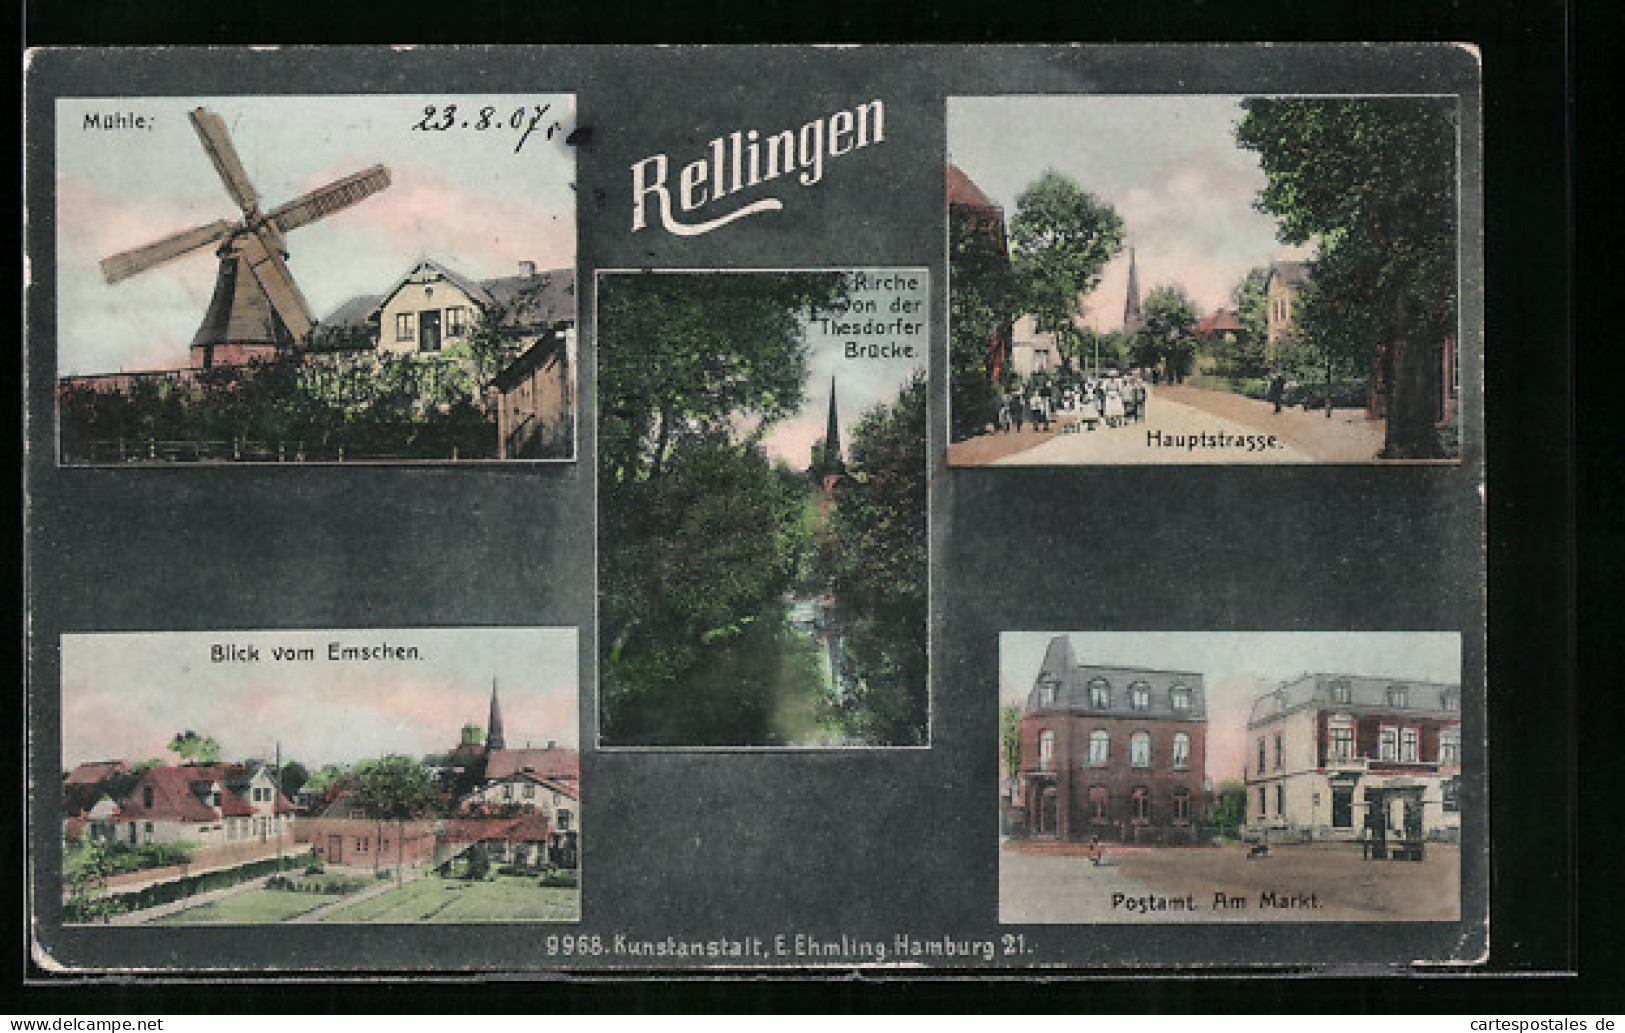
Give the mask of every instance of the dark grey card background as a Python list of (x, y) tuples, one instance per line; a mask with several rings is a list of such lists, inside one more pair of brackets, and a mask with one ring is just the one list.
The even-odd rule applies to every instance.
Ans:
[[(27, 84), (28, 251), (34, 282), (28, 301), (29, 685), (31, 889), (41, 945), (56, 962), (75, 967), (326, 969), (649, 967), (649, 960), (548, 958), (543, 943), (552, 934), (698, 939), (777, 935), (986, 939), (1021, 931), (1035, 952), (1014, 965), (1373, 965), (1482, 956), (1488, 888), (1484, 779), (1464, 781), (1463, 922), (1459, 924), (1002, 928), (997, 922), (996, 713), (1001, 630), (1454, 630), (1463, 633), (1465, 686), (1484, 681), (1480, 264), (1466, 251), (1462, 464), (1432, 467), (935, 469), (933, 489), (933, 742), (930, 750), (677, 754), (584, 751), (583, 921), (577, 926), (64, 930), (57, 921), (58, 636), (67, 632), (265, 628), (569, 625), (582, 629), (582, 743), (594, 739), (592, 277), (597, 268), (929, 267), (934, 295), (933, 455), (945, 445), (944, 101), (947, 96), (1007, 93), (1449, 93), (1463, 96), (1464, 184), (1477, 202), (1476, 61), (1453, 47), (1294, 48), (495, 49), (51, 52), (35, 55)], [(578, 157), (582, 392), (580, 464), (495, 468), (58, 470), (53, 464), (54, 313), (52, 102), (57, 96), (546, 92), (575, 92), (579, 124), (592, 130)], [(790, 128), (879, 97), (886, 105), (886, 142), (829, 162), (816, 188), (780, 180), (785, 207), (692, 239), (630, 229), (630, 164), (666, 152), (675, 172), (719, 133)], [(1485, 710), (1464, 707), (1468, 770), (1483, 775)]]

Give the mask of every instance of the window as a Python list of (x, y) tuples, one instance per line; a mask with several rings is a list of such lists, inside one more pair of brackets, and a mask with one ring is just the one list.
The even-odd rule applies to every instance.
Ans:
[(468, 310), (460, 305), (446, 309), (446, 334), (450, 337), (460, 337), (466, 333), (468, 328)]
[(1345, 723), (1337, 721), (1329, 726), (1328, 757), (1334, 761), (1349, 761), (1355, 758), (1355, 733), (1353, 725), (1351, 721)]
[(1094, 678), (1088, 684), (1090, 703), (1091, 707), (1104, 710), (1111, 708), (1111, 688), (1109, 682), (1102, 678)]
[(1380, 729), (1379, 748), (1379, 760), (1392, 762), (1398, 760), (1398, 732), (1396, 728), (1385, 726)]
[(1407, 763), (1416, 763), (1418, 759), (1418, 731), (1414, 728), (1404, 728), (1401, 732), (1400, 746), (1401, 750), (1400, 761)]
[(1059, 680), (1054, 678), (1046, 678), (1040, 681), (1039, 690), (1039, 705), (1045, 707), (1054, 706), (1057, 699)]
[(1110, 749), (1110, 733), (1104, 730), (1096, 730), (1090, 733), (1089, 739), (1087, 763), (1092, 767), (1104, 767), (1109, 763)]
[(1350, 705), (1352, 695), (1350, 683), (1347, 679), (1337, 679), (1331, 683), (1331, 689), (1333, 702), (1340, 705)]
[(1454, 691), (1447, 691), (1442, 696), (1441, 701), (1442, 709), (1449, 711), (1454, 711), (1459, 710), (1460, 702), (1459, 694)]
[(357, 837), (355, 847), (356, 851), (361, 852), (367, 852), (369, 848), (369, 841), (366, 839), (361, 837)]
[(1171, 708), (1176, 711), (1185, 711), (1190, 708), (1191, 694), (1190, 688), (1182, 684), (1176, 684), (1170, 690), (1169, 700)]
[(1273, 744), (1274, 770), (1282, 770), (1284, 766), (1284, 753), (1283, 734), (1277, 731), (1273, 736)]
[(396, 315), (395, 337), (396, 341), (411, 341), (415, 339), (415, 313), (409, 312), (403, 312)]
[(148, 786), (143, 788), (143, 806), (147, 808), (153, 807), (154, 803), (154, 791), (152, 787)]
[(1277, 783), (1275, 787), (1276, 807), (1276, 811), (1277, 815), (1284, 815), (1285, 811), (1285, 806), (1284, 783)]
[(1130, 743), (1131, 765), (1137, 768), (1149, 768), (1151, 764), (1151, 743), (1149, 734), (1145, 732), (1136, 732), (1131, 735)]
[(560, 808), (557, 812), (557, 821), (560, 831), (566, 831), (570, 829), (572, 818), (572, 811)]
[(1107, 818), (1109, 813), (1109, 790), (1103, 786), (1091, 786), (1088, 792), (1090, 818), (1103, 820)]
[(1040, 771), (1053, 771), (1054, 759), (1055, 733), (1051, 730), (1046, 730), (1041, 733), (1039, 740), (1039, 755), (1038, 766)]
[(1189, 767), (1190, 738), (1186, 732), (1179, 732), (1174, 735), (1172, 754), (1172, 767), (1176, 769), (1183, 769)]
[(1439, 762), (1443, 765), (1458, 765), (1460, 761), (1460, 747), (1459, 728), (1441, 732), (1439, 748)]
[(1256, 766), (1255, 770), (1259, 773), (1264, 772), (1266, 765), (1266, 748), (1264, 739), (1260, 738), (1257, 742)]
[(1142, 787), (1136, 787), (1132, 793), (1132, 815), (1134, 820), (1140, 822), (1148, 822), (1151, 817), (1151, 805), (1149, 789)]
[(1406, 686), (1390, 685), (1386, 692), (1386, 702), (1389, 707), (1397, 709), (1406, 709), (1409, 705), (1409, 694)]
[(1443, 800), (1442, 809), (1448, 813), (1454, 813), (1459, 811), (1459, 783), (1457, 778), (1449, 778), (1442, 783)]
[(534, 784), (528, 784), (524, 786), (523, 795), (525, 799), (534, 799), (536, 794)]
[(1175, 822), (1190, 822), (1190, 795), (1188, 791), (1178, 790), (1172, 795), (1172, 817)]
[(1267, 815), (1267, 798), (1266, 791), (1262, 786), (1258, 790), (1258, 813), (1260, 817)]
[(1132, 709), (1141, 711), (1149, 709), (1150, 687), (1144, 682), (1135, 682), (1130, 687)]

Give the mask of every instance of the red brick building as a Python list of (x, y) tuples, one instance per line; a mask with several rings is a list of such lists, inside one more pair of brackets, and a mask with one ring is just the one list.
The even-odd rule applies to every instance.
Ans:
[(1052, 639), (1023, 711), (1020, 728), (1021, 758), (1013, 831), (1030, 836), (1156, 844), (1196, 843), (1210, 808), (1205, 776), (1207, 724), (1202, 676), (1197, 673), (1078, 663), (1065, 635)]

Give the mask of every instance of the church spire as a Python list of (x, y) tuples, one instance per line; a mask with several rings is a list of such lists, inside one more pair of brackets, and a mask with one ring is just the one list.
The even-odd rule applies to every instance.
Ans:
[(825, 463), (827, 472), (837, 473), (844, 471), (844, 463), (842, 459), (839, 427), (838, 423), (835, 378), (832, 375), (825, 441)]
[(1143, 328), (1144, 321), (1141, 306), (1136, 262), (1135, 249), (1131, 248), (1130, 253), (1131, 258), (1127, 284), (1123, 322), (1123, 331), (1133, 333)]
[(506, 749), (498, 696), (496, 678), (493, 682), (486, 740), (486, 753)]

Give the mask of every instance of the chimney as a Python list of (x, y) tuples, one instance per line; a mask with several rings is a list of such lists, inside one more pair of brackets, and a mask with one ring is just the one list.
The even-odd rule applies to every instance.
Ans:
[(537, 267), (534, 261), (525, 260), (519, 262), (520, 275), (526, 277), (533, 277), (537, 275)]

